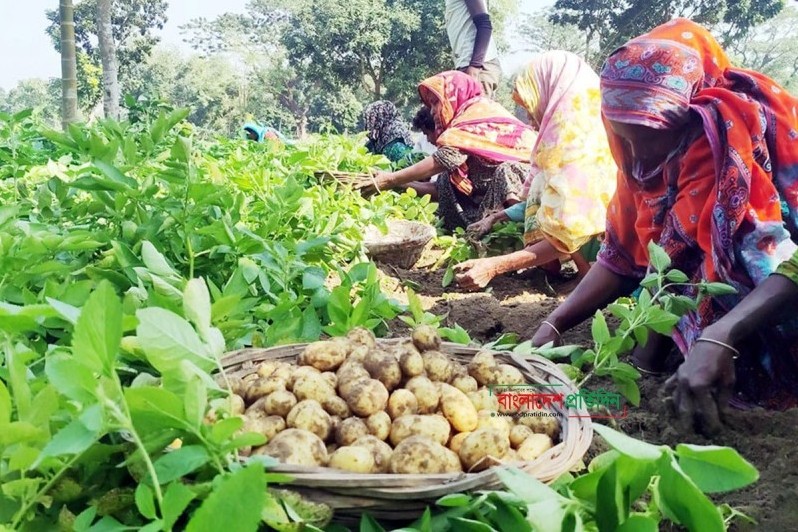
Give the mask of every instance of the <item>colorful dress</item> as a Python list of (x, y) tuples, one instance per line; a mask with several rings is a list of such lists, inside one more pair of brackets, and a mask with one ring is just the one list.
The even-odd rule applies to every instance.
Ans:
[(439, 149), (433, 156), (448, 172), (436, 181), (439, 197), (439, 214), (447, 228), (463, 227), (480, 219), (487, 213), (494, 212), (520, 200), (524, 177), (529, 170), (528, 165), (536, 136), (535, 132), (516, 118), (499, 104), (483, 96), (480, 83), (460, 71), (447, 71), (427, 79), (420, 84), (419, 91), (422, 100), (433, 112), (438, 132), (436, 143)]
[[(798, 230), (798, 101), (771, 79), (756, 72), (734, 68), (720, 46), (706, 29), (686, 19), (676, 19), (624, 45), (607, 60), (601, 74), (602, 111), (606, 120), (663, 130), (684, 130), (681, 142), (657, 168), (646, 170), (625, 151), (622, 140), (606, 127), (611, 147), (620, 169), (617, 192), (609, 208), (605, 241), (598, 258), (603, 265), (619, 275), (640, 278), (645, 274), (648, 262), (647, 244), (654, 240), (668, 252), (675, 266), (696, 282), (702, 279), (730, 284), (739, 292), (735, 295), (704, 299), (697, 311), (688, 313), (678, 324), (673, 336), (682, 353), (687, 354), (705, 327), (718, 320), (797, 251)], [(743, 354), (737, 364), (738, 404), (752, 402), (776, 408), (795, 405), (798, 398), (798, 324), (784, 322), (761, 331), (740, 347)], [(681, 292), (695, 297), (694, 287)]]
[(595, 260), (595, 246), (598, 236), (604, 232), (607, 207), (616, 189), (617, 169), (611, 153), (601, 117), (599, 79), (587, 63), (573, 53), (562, 51), (551, 51), (537, 56), (517, 78), (513, 99), (527, 111), (538, 126), (538, 134), (532, 157), (532, 169), (525, 183), (525, 243), (529, 245), (545, 238), (559, 251), (567, 255), (583, 249), (587, 260)]
[(366, 146), (370, 152), (383, 155), (391, 161), (394, 171), (411, 165), (425, 157), (416, 152), (413, 147), (415, 142), (409, 128), (400, 115), (394, 104), (387, 101), (378, 101), (370, 104), (363, 110), (363, 123), (368, 135), (368, 142)]

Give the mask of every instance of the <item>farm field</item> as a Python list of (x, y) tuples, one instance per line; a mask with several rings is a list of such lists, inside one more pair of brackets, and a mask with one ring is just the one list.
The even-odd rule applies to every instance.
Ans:
[[(311, 342), (365, 329), (382, 338), (402, 338), (426, 324), (447, 341), (534, 354), (523, 342), (574, 284), (573, 279), (548, 279), (527, 271), (495, 280), (486, 292), (466, 295), (451, 284), (451, 266), (473, 253), (463, 238), (441, 235), (431, 242), (418, 264), (410, 270), (369, 262), (363, 242), (365, 226), (387, 227), (392, 219), (435, 224), (435, 205), (413, 193), (385, 193), (367, 198), (323, 176), (325, 171), (357, 172), (388, 165), (385, 159), (366, 154), (361, 137), (318, 136), (294, 146), (194, 139), (184, 111), (141, 108), (126, 121), (71, 127), (65, 134), (43, 128), (26, 113), (0, 116), (0, 465), (0, 526), (7, 530), (257, 530), (341, 530), (329, 510), (271, 489), (290, 489), (289, 478), (269, 471), (277, 461), (264, 455), (245, 461), (246, 452), (267, 443), (265, 434), (249, 432), (228, 403), (230, 382), (219, 373), (223, 353), (239, 349)], [(798, 517), (798, 463), (792, 438), (798, 411), (735, 413), (728, 428), (714, 441), (679, 433), (670, 423), (658, 392), (663, 380), (643, 378), (621, 360), (645, 329), (673, 326), (677, 306), (666, 294), (597, 318), (565, 336), (566, 343), (582, 346), (579, 351), (533, 351), (564, 365), (576, 381), (619, 390), (630, 404), (629, 416), (611, 423), (618, 432), (599, 428), (583, 462), (592, 468), (567, 474), (548, 488), (515, 469), (504, 472), (505, 491), (448, 497), (409, 527), (415, 530), (708, 530), (769, 528), (788, 531)], [(493, 253), (517, 245), (511, 225), (483, 244)], [(358, 527), (367, 531), (398, 526), (365, 516)], [(650, 286), (667, 283), (667, 265), (663, 265)]]

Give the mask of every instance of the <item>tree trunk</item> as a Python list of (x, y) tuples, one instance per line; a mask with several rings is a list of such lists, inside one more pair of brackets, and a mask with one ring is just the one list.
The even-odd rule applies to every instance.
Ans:
[(116, 49), (113, 37), (111, 21), (112, 0), (99, 0), (97, 4), (97, 21), (99, 48), (101, 58), (103, 75), (103, 108), (106, 118), (119, 119), (120, 88), (118, 81), (118, 66), (116, 58)]
[(72, 0), (60, 0), (59, 10), (60, 26), (62, 85), (62, 123), (65, 130), (70, 123), (78, 121), (77, 98), (77, 74), (75, 40), (75, 30)]
[(308, 119), (307, 115), (307, 111), (305, 109), (298, 118), (297, 125), (297, 136), (300, 140), (306, 138), (307, 134)]

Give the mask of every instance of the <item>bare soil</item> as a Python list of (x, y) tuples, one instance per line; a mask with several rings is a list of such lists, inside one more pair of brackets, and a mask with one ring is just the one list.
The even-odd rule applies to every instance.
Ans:
[[(711, 441), (699, 435), (679, 432), (671, 421), (660, 391), (665, 378), (646, 377), (640, 382), (642, 397), (641, 405), (631, 411), (627, 418), (619, 421), (619, 428), (629, 435), (652, 443), (673, 446), (682, 443), (731, 446), (760, 470), (760, 481), (747, 489), (714, 497), (715, 503), (727, 503), (755, 519), (756, 526), (738, 520), (732, 528), (736, 530), (764, 530), (781, 531), (798, 530), (798, 409), (781, 412), (760, 410), (733, 412), (725, 430)], [(515, 274), (495, 279), (486, 291), (478, 293), (464, 293), (455, 285), (442, 288), (443, 270), (428, 270), (437, 257), (425, 255), (413, 270), (403, 270), (384, 266), (385, 284), (397, 299), (406, 303), (405, 288), (409, 286), (419, 295), (426, 310), (438, 315), (445, 315), (446, 326), (461, 325), (477, 343), (494, 340), (504, 333), (516, 333), (523, 339), (531, 338), (539, 324), (565, 297), (576, 286), (573, 279), (546, 279), (540, 274)], [(590, 340), (589, 321), (564, 335), (567, 343), (587, 345)], [(595, 438), (586, 460), (606, 450), (600, 438)], [(394, 335), (403, 335), (407, 327), (398, 320), (390, 326)]]

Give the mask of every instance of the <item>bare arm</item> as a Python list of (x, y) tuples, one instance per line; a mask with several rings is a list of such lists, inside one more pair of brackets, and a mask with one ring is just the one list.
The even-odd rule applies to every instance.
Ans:
[(521, 250), (500, 257), (496, 257), (496, 275), (502, 275), (511, 272), (542, 265), (557, 259), (560, 253), (549, 241), (544, 239)]
[(743, 340), (754, 332), (760, 327), (769, 322), (790, 303), (798, 301), (798, 285), (787, 277), (780, 275), (772, 275), (758, 286), (726, 315), (717, 322), (706, 329), (703, 336), (724, 341), (733, 345)]
[(492, 24), (488, 13), (486, 4), (484, 0), (465, 0), (466, 5), (474, 23), (477, 31), (471, 61), (469, 66), (479, 68), (483, 66), (484, 60), (492, 34)]
[(378, 185), (382, 188), (391, 188), (410, 183), (414, 181), (422, 181), (446, 170), (434, 157), (430, 156), (423, 160), (409, 167), (395, 172), (385, 173), (381, 173), (377, 175)]
[(568, 330), (582, 322), (599, 310), (623, 295), (627, 295), (632, 292), (637, 284), (635, 280), (618, 275), (599, 263), (595, 263), (585, 277), (566, 301), (554, 310), (547, 320), (551, 323), (561, 332)]

